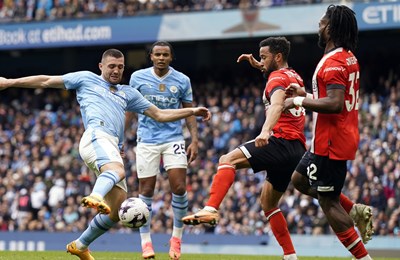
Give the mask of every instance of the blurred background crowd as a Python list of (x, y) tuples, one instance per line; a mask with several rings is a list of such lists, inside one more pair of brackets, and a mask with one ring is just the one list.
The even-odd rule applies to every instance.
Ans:
[[(79, 207), (82, 196), (89, 194), (95, 178), (79, 157), (78, 145), (83, 129), (78, 106), (74, 93), (61, 90), (30, 90), (10, 89), (1, 92), (0, 101), (0, 231), (44, 230), (49, 232), (70, 231), (83, 231), (95, 212)], [(400, 236), (400, 84), (400, 78), (395, 69), (379, 76), (378, 82), (373, 91), (365, 90), (360, 94), (360, 142), (357, 158), (348, 164), (348, 175), (343, 192), (356, 202), (370, 205), (374, 208), (375, 224), (375, 236)], [(212, 112), (212, 119), (208, 122), (199, 122), (199, 156), (188, 168), (187, 185), (190, 212), (195, 212), (204, 206), (213, 176), (216, 172), (219, 156), (235, 148), (240, 144), (253, 138), (258, 134), (264, 121), (264, 106), (261, 99), (264, 85), (262, 76), (237, 77), (225, 75), (219, 78), (210, 77), (203, 80), (192, 79), (195, 104), (207, 106)], [(271, 230), (260, 207), (258, 199), (265, 176), (265, 172), (254, 173), (250, 170), (239, 170), (235, 181), (220, 209), (221, 221), (216, 227), (202, 225), (184, 228), (187, 233), (243, 234), (268, 235)], [(316, 200), (300, 194), (290, 186), (283, 198), (280, 206), (286, 217), (291, 234), (330, 234), (331, 230)], [(173, 222), (170, 190), (166, 174), (164, 170), (158, 179), (154, 200), (152, 227), (155, 233), (171, 232)], [(127, 178), (130, 196), (137, 196), (138, 185), (135, 164), (136, 126), (134, 122), (127, 132), (125, 145)], [(311, 135), (311, 116), (307, 114), (305, 134), (309, 143)], [(112, 232), (134, 232), (129, 229), (118, 226)], [(190, 136), (186, 129), (186, 138)]]
[[(240, 8), (272, 7), (277, 6), (304, 4), (321, 3), (340, 2), (340, 0), (116, 0), (19, 0), (0, 0), (0, 22), (18, 22), (41, 21), (46, 20), (99, 18), (122, 17), (141, 15), (153, 15), (163, 13), (170, 13), (196, 11), (216, 11)], [(363, 2), (370, 2), (367, 0), (359, 0)]]

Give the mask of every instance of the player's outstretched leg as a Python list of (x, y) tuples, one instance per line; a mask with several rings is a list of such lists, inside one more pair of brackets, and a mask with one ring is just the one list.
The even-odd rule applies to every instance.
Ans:
[(212, 225), (216, 225), (218, 222), (220, 217), (218, 211), (212, 207), (207, 206), (202, 209), (196, 213), (182, 218), (183, 223), (187, 225), (196, 225), (204, 223)]
[(89, 249), (87, 248), (83, 250), (79, 250), (76, 245), (76, 243), (77, 242), (73, 241), (68, 244), (67, 244), (66, 248), (67, 252), (71, 254), (71, 255), (75, 255), (81, 259), (82, 260), (93, 260), (95, 259), (90, 253)]
[[(210, 197), (204, 208), (196, 213), (182, 218), (183, 223), (187, 225), (196, 225), (204, 223), (215, 225), (217, 224), (219, 219), (219, 215), (217, 210), (222, 202), (227, 193), (234, 181), (236, 171), (235, 166), (229, 163), (220, 163), (216, 174), (211, 185), (210, 193)], [(228, 154), (238, 154), (243, 155), (243, 153), (238, 149), (236, 149)], [(223, 155), (220, 160), (224, 157)]]
[(373, 227), (372, 208), (369, 206), (362, 204), (356, 203), (353, 207), (350, 212), (350, 216), (353, 220), (361, 235), (362, 240), (364, 244), (367, 244), (369, 240), (373, 239), (372, 238), (373, 232), (374, 234)]

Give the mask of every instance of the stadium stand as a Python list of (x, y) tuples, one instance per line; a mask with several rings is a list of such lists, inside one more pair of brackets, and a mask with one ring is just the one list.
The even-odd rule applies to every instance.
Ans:
[(69, 19), (85, 19), (111, 17), (121, 17), (147, 15), (153, 15), (163, 13), (190, 12), (199, 11), (216, 11), (240, 8), (257, 5), (261, 7), (289, 5), (308, 4), (326, 2), (340, 2), (333, 0), (328, 1), (312, 0), (228, 0), (224, 1), (218, 0), (207, 1), (185, 0), (174, 1), (170, 0), (121, 0), (117, 1), (107, 0), (93, 0), (77, 1), (59, 0), (53, 1), (33, 0), (25, 1), (19, 0), (15, 1), (9, 0), (4, 0), (0, 2), (0, 22), (22, 22), (52, 20)]
[[(195, 0), (180, 0), (176, 1), (170, 0), (120, 0), (116, 1), (110, 0), (86, 0), (82, 1), (74, 0), (57, 0), (53, 1), (41, 0), (0, 0), (0, 22), (24, 22), (53, 20), (106, 18), (117, 17), (117, 18), (134, 16), (153, 15), (169, 13), (209, 11), (217, 11), (241, 8), (262, 7), (270, 7), (311, 4), (328, 3), (367, 2), (377, 2), (373, 0), (360, 0), (356, 1), (336, 0), (222, 0), (201, 1)], [(382, 0), (378, 2), (396, 2), (391, 0)]]

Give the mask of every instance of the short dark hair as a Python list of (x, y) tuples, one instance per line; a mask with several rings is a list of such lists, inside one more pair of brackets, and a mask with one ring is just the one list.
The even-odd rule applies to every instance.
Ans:
[(259, 43), (259, 48), (269, 46), (269, 50), (272, 54), (276, 54), (281, 53), (282, 55), (283, 60), (287, 62), (290, 52), (290, 41), (289, 41), (284, 37), (270, 37), (263, 40)]
[(102, 56), (102, 62), (106, 57), (110, 57), (110, 56), (115, 58), (119, 58), (124, 57), (123, 53), (120, 51), (116, 49), (109, 49), (105, 51)]
[(175, 54), (172, 46), (169, 42), (165, 41), (158, 41), (154, 43), (153, 43), (151, 47), (150, 46), (149, 55), (152, 54), (153, 50), (155, 46), (165, 46), (169, 47), (172, 57), (175, 58)]
[(357, 21), (355, 16), (355, 12), (348, 7), (344, 5), (329, 5), (327, 9), (325, 14), (325, 18), (329, 21), (329, 32), (330, 38), (336, 47), (342, 47), (348, 50), (354, 51), (356, 49), (358, 41), (358, 28)]

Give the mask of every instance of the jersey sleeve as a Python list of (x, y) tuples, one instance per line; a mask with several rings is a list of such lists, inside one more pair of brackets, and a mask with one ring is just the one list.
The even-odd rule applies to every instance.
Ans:
[(182, 102), (188, 103), (192, 103), (193, 101), (193, 96), (191, 84), (189, 77), (185, 76), (184, 83), (184, 92), (182, 98)]
[(87, 71), (78, 71), (80, 72), (75, 72), (64, 74), (62, 77), (65, 86), (67, 90), (75, 90), (82, 86), (82, 82), (86, 79), (91, 72)]
[(136, 72), (132, 73), (130, 78), (129, 85), (134, 88), (137, 89), (139, 88), (138, 75), (138, 74), (139, 73)]
[(145, 98), (142, 95), (138, 90), (134, 89), (133, 88), (129, 99), (127, 105), (127, 111), (134, 112), (138, 113), (143, 114), (145, 110), (147, 110), (152, 104)]
[(277, 72), (273, 72), (268, 79), (268, 81), (265, 90), (265, 95), (270, 99), (272, 95), (275, 91), (280, 89), (284, 91), (285, 91), (285, 87), (287, 84), (287, 78), (284, 74)]

